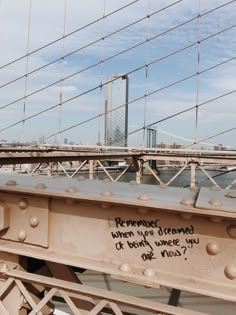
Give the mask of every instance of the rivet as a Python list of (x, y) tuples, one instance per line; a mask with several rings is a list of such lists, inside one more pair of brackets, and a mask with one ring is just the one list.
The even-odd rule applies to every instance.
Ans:
[(217, 207), (222, 206), (222, 202), (220, 200), (213, 198), (211, 199), (207, 202), (213, 206)]
[(39, 218), (36, 216), (34, 216), (30, 218), (30, 226), (34, 228), (38, 226), (39, 222)]
[(155, 271), (153, 269), (149, 268), (148, 268), (146, 269), (145, 269), (143, 273), (145, 276), (152, 277), (155, 275)]
[(127, 272), (131, 270), (131, 266), (128, 264), (126, 263), (124, 263), (120, 265), (119, 269), (122, 271)]
[(101, 208), (106, 209), (111, 208), (111, 204), (107, 203), (102, 203), (100, 204)]
[(101, 195), (107, 197), (109, 197), (113, 195), (111, 191), (104, 191), (106, 192), (102, 192)]
[(25, 230), (23, 229), (19, 231), (18, 236), (18, 240), (23, 242), (25, 240), (27, 235)]
[(180, 204), (189, 206), (193, 206), (195, 202), (196, 201), (192, 198), (185, 198), (181, 200)]
[(10, 180), (6, 182), (6, 185), (9, 186), (16, 186), (17, 185), (16, 181), (12, 180)]
[(132, 180), (128, 183), (131, 185), (137, 185), (137, 182), (134, 180)]
[(21, 199), (18, 204), (20, 209), (24, 210), (25, 209), (28, 207), (28, 201), (25, 199)]
[(8, 267), (6, 263), (3, 263), (3, 264), (0, 269), (0, 272), (5, 273), (8, 271)]
[(217, 242), (213, 241), (211, 242), (209, 242), (206, 246), (206, 250), (209, 255), (216, 255), (220, 252), (220, 248)]
[(150, 210), (151, 209), (145, 208), (137, 208), (137, 212), (140, 214), (147, 214)]
[(45, 184), (43, 183), (38, 183), (35, 187), (35, 189), (39, 190), (43, 190), (47, 188)]
[(145, 200), (150, 200), (151, 199), (148, 195), (144, 194), (142, 194), (138, 196), (138, 199), (140, 200), (147, 201)]
[(230, 237), (234, 239), (236, 239), (236, 225), (231, 225), (227, 228), (227, 232)]
[(193, 214), (191, 213), (184, 213), (180, 214), (180, 217), (187, 220), (191, 219), (193, 216)]
[(84, 176), (80, 176), (76, 179), (79, 181), (84, 181), (85, 179), (85, 177)]
[(214, 223), (218, 223), (222, 222), (223, 218), (219, 217), (210, 217), (210, 221), (212, 221)]
[(227, 192), (225, 196), (228, 197), (232, 198), (236, 198), (236, 191), (230, 191), (228, 192)]
[(65, 199), (66, 204), (71, 205), (72, 205), (76, 203), (76, 200), (72, 199)]
[(232, 280), (236, 279), (236, 265), (231, 264), (231, 265), (226, 266), (224, 270), (225, 275), (228, 279)]
[(66, 192), (70, 193), (74, 193), (78, 191), (78, 189), (74, 186), (69, 186), (66, 190)]

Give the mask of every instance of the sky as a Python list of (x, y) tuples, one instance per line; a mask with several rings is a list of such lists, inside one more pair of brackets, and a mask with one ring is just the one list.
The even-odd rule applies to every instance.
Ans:
[[(188, 145), (194, 141), (208, 143), (212, 145), (221, 143), (235, 148), (236, 124), (236, 79), (235, 74), (236, 62), (235, 58), (236, 46), (236, 1), (217, 0), (213, 1), (193, 0), (136, 0), (88, 0), (84, 1), (66, 0), (0, 0), (0, 28), (1, 50), (0, 73), (0, 140), (32, 142), (44, 138), (47, 143), (63, 143), (65, 138), (78, 144), (94, 145), (98, 142), (104, 143), (105, 81), (114, 74), (128, 74), (129, 78), (129, 146), (145, 145), (145, 134), (142, 130), (143, 126), (157, 126), (157, 141), (182, 143)], [(21, 58), (29, 53), (29, 57)], [(197, 112), (196, 105), (200, 105)]]

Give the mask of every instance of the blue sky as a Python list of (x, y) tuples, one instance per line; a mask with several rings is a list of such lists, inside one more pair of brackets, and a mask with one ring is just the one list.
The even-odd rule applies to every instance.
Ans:
[[(131, 103), (129, 107), (129, 133), (144, 126), (144, 108), (146, 108), (145, 125), (163, 120), (173, 114), (192, 107), (233, 91), (236, 87), (235, 68), (235, 59), (223, 64), (210, 71), (203, 72), (198, 78), (198, 99), (197, 87), (198, 53), (200, 54), (199, 72), (235, 57), (236, 47), (236, 30), (234, 26), (236, 19), (236, 0), (208, 14), (211, 9), (229, 3), (225, 0), (205, 1), (192, 0), (172, 1), (141, 0), (137, 1), (125, 0), (116, 1), (102, 0), (77, 1), (73, 0), (28, 0), (14, 1), (0, 0), (0, 11), (1, 66), (25, 54), (57, 39), (98, 19), (99, 21), (34, 54), (0, 70), (0, 85), (13, 80), (62, 56), (96, 41), (97, 43), (81, 50), (76, 53), (45, 68), (0, 89), (0, 101), (1, 107), (72, 74), (80, 71), (79, 74), (27, 98), (25, 102), (25, 118), (58, 104), (61, 96), (63, 101), (75, 97), (73, 100), (26, 121), (23, 128), (22, 123), (1, 132), (0, 139), (30, 141), (56, 134), (59, 129), (59, 118), (61, 131), (75, 124), (82, 124), (61, 134), (60, 140), (67, 138), (75, 143), (94, 144), (98, 141), (98, 130), (100, 125), (102, 142), (105, 118), (95, 119), (85, 124), (82, 122), (104, 112), (105, 87), (77, 97), (102, 83), (111, 75), (132, 72), (129, 76), (129, 99)], [(226, 130), (236, 127), (236, 94), (232, 93), (199, 107), (197, 140), (206, 139)], [(195, 139), (195, 110), (191, 110), (183, 114), (161, 122), (156, 125), (159, 130), (185, 138)], [(24, 100), (1, 109), (0, 130), (23, 119)], [(207, 141), (212, 144), (223, 143), (227, 145), (235, 145), (235, 130), (212, 138)], [(131, 135), (129, 139), (130, 146), (142, 144), (142, 131)], [(165, 137), (160, 132), (157, 139), (188, 144), (177, 138)], [(112, 36), (108, 35), (140, 19), (144, 20)], [(151, 40), (115, 57), (109, 57), (141, 43), (147, 39)], [(134, 3), (104, 19), (102, 17), (134, 1)], [(168, 88), (162, 88), (179, 80), (183, 81)], [(54, 142), (57, 136), (48, 137), (48, 142)], [(144, 64), (154, 62), (148, 67), (147, 76)], [(83, 69), (97, 63), (99, 64), (86, 71)], [(231, 28), (221, 34), (213, 35), (227, 28)], [(178, 53), (173, 53), (187, 46), (191, 46)], [(199, 5), (202, 16), (198, 21)], [(166, 10), (154, 13), (171, 4)], [(174, 55), (164, 59), (169, 53)], [(142, 96), (151, 93), (146, 99)], [(176, 26), (189, 21), (181, 27)], [(201, 42), (197, 45), (198, 35)], [(178, 27), (174, 30), (166, 32), (174, 27)], [(132, 101), (140, 97), (140, 101)]]

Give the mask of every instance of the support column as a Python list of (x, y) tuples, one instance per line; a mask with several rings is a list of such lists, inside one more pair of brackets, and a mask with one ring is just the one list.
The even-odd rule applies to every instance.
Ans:
[(89, 179), (92, 180), (94, 179), (94, 160), (89, 160)]
[(196, 165), (198, 165), (194, 162), (193, 161), (190, 165), (191, 167), (191, 176), (190, 183), (190, 187), (195, 187), (196, 185)]

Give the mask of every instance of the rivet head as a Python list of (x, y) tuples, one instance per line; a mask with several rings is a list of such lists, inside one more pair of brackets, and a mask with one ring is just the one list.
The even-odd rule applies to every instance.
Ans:
[(3, 264), (0, 269), (0, 272), (5, 273), (9, 270), (8, 267), (6, 263), (3, 263)]
[(78, 179), (78, 181), (84, 181), (85, 179), (85, 177), (84, 176), (80, 176), (76, 179)]
[(28, 206), (28, 201), (26, 199), (22, 199), (18, 201), (20, 202), (18, 204), (20, 209), (23, 210), (27, 208)]
[(228, 279), (232, 280), (236, 279), (236, 265), (231, 264), (231, 265), (226, 266), (224, 270), (225, 275)]
[(195, 202), (196, 201), (192, 198), (185, 198), (181, 200), (180, 204), (189, 206), (193, 206)]
[(226, 193), (225, 196), (231, 198), (236, 198), (236, 191), (230, 191)]
[(74, 186), (69, 186), (66, 190), (66, 192), (70, 193), (74, 193), (78, 191), (78, 189)]
[(214, 223), (218, 223), (222, 222), (223, 218), (219, 217), (210, 217), (210, 221)]
[(66, 204), (68, 205), (72, 205), (76, 203), (77, 201), (73, 199), (65, 199)]
[(111, 191), (104, 191), (106, 192), (102, 192), (101, 195), (107, 197), (109, 197), (113, 195)]
[(147, 214), (150, 210), (147, 208), (137, 208), (137, 213), (142, 214)]
[(236, 225), (231, 225), (227, 228), (227, 232), (230, 237), (234, 239), (236, 239)]
[(183, 213), (179, 215), (181, 216), (180, 217), (186, 220), (188, 220), (192, 218), (193, 216), (193, 214), (191, 213)]
[(26, 231), (23, 229), (21, 230), (20, 230), (17, 237), (18, 237), (18, 240), (22, 242), (26, 239), (27, 235)]
[(142, 194), (138, 196), (138, 199), (140, 200), (147, 201), (145, 200), (150, 200), (151, 199), (148, 195), (144, 194)]
[(39, 190), (43, 190), (47, 188), (45, 184), (43, 183), (38, 183), (35, 187), (35, 189)]
[(16, 186), (17, 185), (16, 181), (12, 180), (10, 180), (6, 182), (6, 185), (9, 186)]
[(111, 206), (111, 204), (107, 203), (102, 203), (100, 204), (101, 208), (106, 209), (110, 208)]
[(37, 227), (39, 224), (39, 218), (36, 216), (34, 216), (30, 218), (30, 226), (33, 228)]
[(131, 270), (132, 269), (130, 265), (128, 263), (124, 263), (120, 265), (119, 269), (122, 271), (127, 272)]
[(222, 202), (220, 200), (213, 198), (211, 199), (207, 202), (213, 206), (217, 207), (222, 206)]
[(155, 276), (155, 271), (153, 269), (149, 268), (148, 268), (144, 270), (143, 274), (146, 276), (151, 277)]
[(217, 242), (211, 241), (213, 242), (209, 242), (206, 247), (206, 250), (209, 255), (217, 255), (220, 251), (220, 247)]

